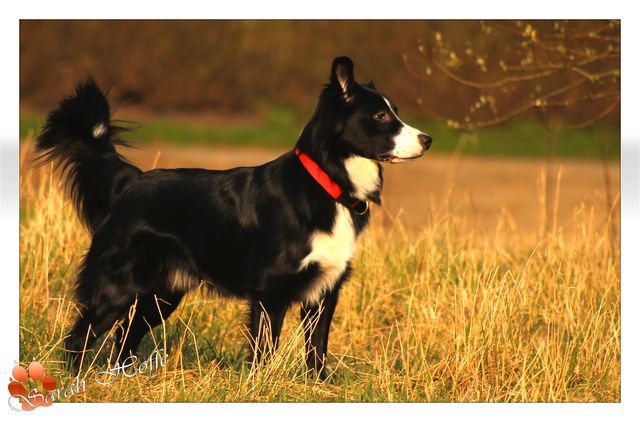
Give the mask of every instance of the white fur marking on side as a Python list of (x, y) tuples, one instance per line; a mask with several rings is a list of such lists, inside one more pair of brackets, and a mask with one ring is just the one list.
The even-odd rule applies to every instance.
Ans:
[(305, 294), (304, 302), (309, 305), (319, 303), (325, 292), (329, 292), (335, 285), (339, 278), (346, 269), (348, 263), (354, 256), (356, 249), (356, 234), (349, 211), (342, 205), (336, 203), (336, 213), (334, 225), (330, 234), (324, 231), (316, 231), (311, 237), (311, 252), (301, 261), (300, 270), (313, 263), (317, 263), (320, 268), (320, 275), (313, 281)]
[(354, 156), (345, 160), (345, 167), (349, 176), (349, 178), (355, 189), (354, 197), (361, 200), (366, 200), (368, 195), (377, 191), (380, 189), (380, 183), (379, 170), (377, 162), (373, 160), (364, 157)]
[(194, 277), (188, 272), (180, 268), (176, 268), (178, 269), (173, 270), (169, 278), (170, 287), (172, 291), (181, 291), (185, 292), (193, 288), (198, 284), (198, 280)]

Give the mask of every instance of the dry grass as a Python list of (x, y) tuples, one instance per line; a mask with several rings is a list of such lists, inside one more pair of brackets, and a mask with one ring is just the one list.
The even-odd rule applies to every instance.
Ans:
[[(617, 240), (609, 238), (616, 213), (604, 211), (586, 202), (576, 207), (566, 225), (549, 224), (549, 230), (520, 231), (507, 211), (489, 231), (477, 228), (470, 213), (444, 204), (430, 207), (422, 229), (407, 231), (398, 218), (391, 227), (382, 228), (384, 209), (374, 209), (373, 223), (361, 240), (354, 275), (343, 291), (332, 328), (330, 343), (331, 380), (323, 382), (304, 376), (301, 333), (297, 309), (292, 309), (286, 319), (282, 343), (274, 358), (255, 371), (242, 364), (245, 339), (239, 330), (245, 315), (242, 302), (205, 295), (201, 290), (188, 295), (176, 313), (142, 343), (141, 358), (158, 346), (169, 351), (168, 365), (154, 378), (123, 378), (106, 387), (90, 382), (97, 366), (88, 369), (86, 393), (73, 397), (73, 401), (393, 401), (586, 402), (620, 400), (620, 257)], [(90, 241), (56, 179), (41, 172), (29, 170), (23, 162), (20, 184), (21, 218), (20, 245), (20, 339), (22, 360), (41, 359), (63, 386), (72, 380), (60, 364), (61, 344), (76, 311), (72, 301), (71, 288), (78, 262)], [(539, 195), (540, 209), (559, 199)], [(105, 339), (103, 351), (107, 356), (112, 343)]]

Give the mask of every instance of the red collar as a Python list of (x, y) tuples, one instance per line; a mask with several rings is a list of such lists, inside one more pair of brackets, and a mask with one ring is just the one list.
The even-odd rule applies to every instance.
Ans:
[(313, 178), (333, 199), (345, 206), (354, 210), (359, 215), (365, 214), (368, 210), (368, 202), (349, 197), (345, 192), (319, 165), (307, 154), (297, 149), (294, 150), (301, 163)]

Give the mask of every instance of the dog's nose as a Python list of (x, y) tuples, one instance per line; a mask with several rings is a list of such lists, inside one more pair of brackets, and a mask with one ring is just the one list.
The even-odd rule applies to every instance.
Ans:
[(429, 136), (425, 134), (422, 134), (418, 135), (419, 140), (422, 146), (425, 151), (430, 148), (432, 142), (432, 138)]

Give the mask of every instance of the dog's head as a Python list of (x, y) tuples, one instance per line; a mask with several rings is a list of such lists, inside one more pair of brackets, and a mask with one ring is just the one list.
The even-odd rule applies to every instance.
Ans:
[(432, 141), (429, 136), (403, 122), (398, 116), (396, 107), (389, 98), (377, 91), (373, 83), (360, 84), (355, 81), (353, 62), (347, 57), (338, 57), (332, 62), (330, 81), (325, 87), (313, 120), (317, 123), (314, 128), (314, 132), (318, 132), (314, 138), (324, 138), (323, 141), (331, 143), (332, 149), (346, 155), (356, 155), (383, 162), (399, 163), (421, 157), (430, 146)]

